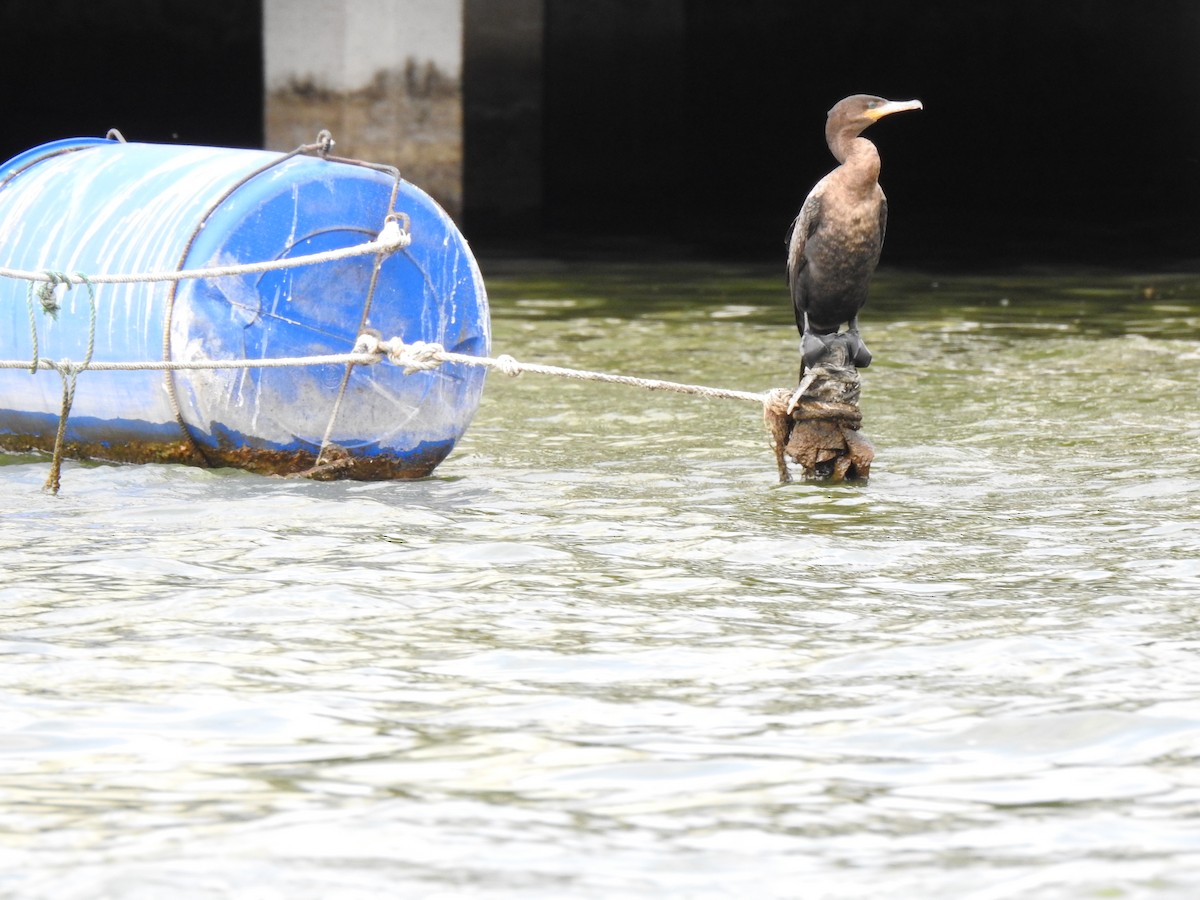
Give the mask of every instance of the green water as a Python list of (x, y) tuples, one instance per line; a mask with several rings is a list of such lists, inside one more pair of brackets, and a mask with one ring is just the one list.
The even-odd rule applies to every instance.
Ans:
[[(780, 484), (756, 406), (567, 381), (491, 375), (472, 430), (433, 478), (411, 484), (308, 483), (175, 467), (65, 467), (61, 496), (40, 493), (47, 463), (12, 457), (0, 470), (5, 512), (0, 521), (0, 835), (0, 895), (19, 897), (859, 897), (965, 898), (1192, 897), (1200, 874), (1200, 621), (1200, 277), (1060, 273), (997, 277), (883, 273), (861, 325), (876, 362), (863, 373), (864, 430), (878, 450), (869, 485)], [(780, 273), (751, 267), (578, 265), (486, 262), (496, 349), (517, 359), (754, 391), (796, 384), (797, 340)]]

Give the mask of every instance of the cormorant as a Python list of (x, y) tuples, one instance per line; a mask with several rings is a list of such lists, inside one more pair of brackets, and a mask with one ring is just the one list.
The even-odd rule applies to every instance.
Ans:
[(890, 101), (872, 95), (853, 95), (842, 100), (829, 110), (825, 132), (828, 147), (840, 165), (815, 184), (793, 224), (789, 240), (788, 277), (800, 337), (803, 362), (810, 367), (824, 354), (826, 347), (843, 322), (849, 323), (846, 337), (851, 361), (859, 368), (868, 366), (872, 357), (858, 333), (857, 314), (866, 302), (870, 279), (879, 260), (887, 221), (887, 201), (878, 183), (880, 160), (875, 144), (859, 135), (871, 124), (892, 113), (923, 108), (920, 100)]

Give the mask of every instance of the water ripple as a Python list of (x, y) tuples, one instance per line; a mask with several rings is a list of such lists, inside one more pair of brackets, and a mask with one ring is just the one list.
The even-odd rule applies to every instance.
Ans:
[[(777, 485), (757, 410), (602, 386), (550, 386), (530, 378), (491, 383), (472, 432), (434, 478), (403, 484), (306, 483), (175, 467), (66, 466), (60, 497), (43, 495), (44, 460), (7, 458), (0, 532), (0, 830), (0, 894), (24, 897), (551, 897), (864, 897), (886, 886), (897, 897), (1190, 897), (1199, 876), (1200, 618), (1200, 444), (1200, 308), (1194, 287), (1172, 281), (1167, 308), (1142, 308), (1128, 280), (884, 278), (868, 329), (878, 362), (863, 374), (866, 427), (879, 452), (869, 486)], [(603, 270), (495, 285), (497, 343), (522, 358), (752, 389), (795, 381), (794, 341), (774, 276), (673, 274)]]

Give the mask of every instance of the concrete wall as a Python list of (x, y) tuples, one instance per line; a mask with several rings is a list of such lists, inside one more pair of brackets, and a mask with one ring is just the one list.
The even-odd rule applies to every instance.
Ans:
[(462, 209), (463, 136), (462, 74), (463, 0), (263, 0), (265, 119), (265, 147), (284, 151), (312, 141), (322, 128), (330, 129), (336, 142), (335, 154), (398, 166), (405, 177), (436, 198), (455, 217)]

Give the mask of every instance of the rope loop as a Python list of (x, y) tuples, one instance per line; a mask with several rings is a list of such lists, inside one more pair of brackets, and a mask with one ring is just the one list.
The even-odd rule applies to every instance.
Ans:
[(83, 273), (76, 273), (74, 279), (65, 273), (47, 270), (40, 284), (30, 279), (27, 289), (27, 302), (31, 341), (32, 355), (29, 371), (32, 375), (39, 370), (39, 344), (34, 299), (36, 297), (43, 313), (56, 320), (62, 305), (56, 293), (57, 286), (65, 285), (66, 290), (70, 290), (74, 283), (84, 283), (88, 289), (91, 312), (87, 354), (85, 365), (90, 361), (94, 346), (96, 311), (94, 288), (92, 283)]
[[(95, 341), (97, 321), (97, 307), (94, 286), (89, 278), (83, 273), (77, 271), (76, 275), (87, 288), (89, 301), (89, 328), (85, 358), (80, 371), (88, 366), (91, 362), (95, 347)], [(68, 281), (68, 291), (71, 286)]]
[(31, 361), (29, 369), (30, 374), (35, 374), (39, 368), (39, 344), (34, 300), (35, 282), (29, 281), (27, 288), (27, 301), (28, 319), (30, 328), (31, 348)]
[(67, 423), (75, 395), (78, 374), (88, 367), (92, 348), (89, 344), (88, 359), (81, 363), (75, 363), (65, 358), (55, 361), (45, 361), (44, 365), (54, 370), (59, 374), (62, 384), (62, 395), (58, 425), (54, 445), (50, 469), (43, 490), (55, 495), (59, 493)]

